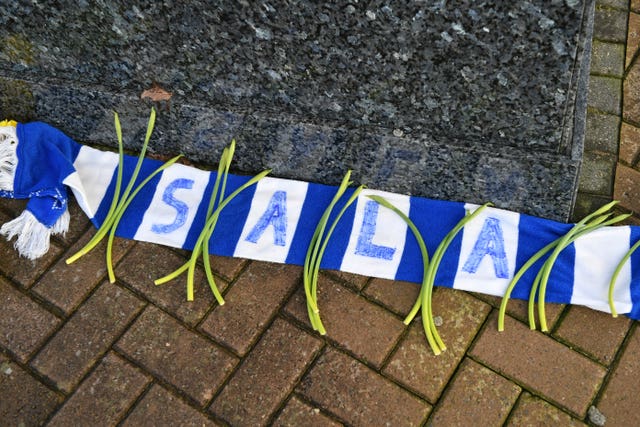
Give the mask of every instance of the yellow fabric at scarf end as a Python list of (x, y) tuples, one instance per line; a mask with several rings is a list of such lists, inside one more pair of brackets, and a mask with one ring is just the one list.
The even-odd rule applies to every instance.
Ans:
[(14, 120), (3, 120), (1, 121), (0, 122), (0, 127), (4, 127), (8, 126), (15, 127), (17, 126), (17, 122)]

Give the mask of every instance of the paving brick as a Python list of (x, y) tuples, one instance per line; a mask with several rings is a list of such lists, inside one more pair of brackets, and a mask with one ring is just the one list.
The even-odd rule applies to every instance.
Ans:
[[(90, 221), (79, 206), (75, 198), (73, 197), (69, 199), (68, 207), (71, 218), (68, 231), (63, 235), (54, 235), (53, 237), (61, 246), (68, 246), (77, 240), (85, 231), (90, 225)], [(10, 216), (6, 219), (2, 219), (3, 222), (20, 215), (25, 208), (27, 203), (27, 199), (12, 199), (2, 198), (0, 201), (0, 207)]]
[(616, 8), (625, 10), (629, 8), (628, 0), (596, 0), (596, 6), (607, 6), (612, 8)]
[(610, 77), (594, 76), (590, 76), (588, 92), (588, 106), (594, 108), (600, 112), (615, 115), (620, 115), (621, 111), (622, 93), (622, 83), (621, 79)]
[(420, 292), (420, 285), (414, 283), (373, 278), (364, 291), (364, 294), (378, 302), (402, 317), (405, 317), (411, 309)]
[(475, 425), (500, 425), (505, 421), (521, 390), (520, 387), (483, 366), (466, 358), (457, 374), (429, 421), (430, 426)]
[(249, 261), (246, 259), (229, 257), (219, 256), (211, 256), (210, 260), (213, 271), (217, 273), (228, 280), (233, 280), (236, 276), (244, 267)]
[(622, 43), (611, 43), (594, 40), (592, 47), (592, 59), (590, 71), (593, 74), (611, 75), (617, 77), (622, 77), (624, 67), (625, 49), (625, 45)]
[(350, 425), (359, 426), (390, 425), (397, 426), (409, 426), (420, 425), (430, 412), (430, 406), (354, 359), (333, 349), (329, 350), (321, 356), (315, 366), (300, 384), (299, 389), (301, 394), (332, 413)]
[(322, 342), (285, 321), (277, 318), (272, 326), (268, 329), (211, 406), (213, 412), (233, 425), (242, 425), (251, 426), (266, 425), (273, 413), (277, 410), (303, 374), (307, 367), (322, 347)]
[(227, 345), (239, 354), (243, 356), (258, 338), (274, 314), (289, 295), (294, 286), (300, 283), (302, 269), (296, 266), (261, 262), (251, 263), (227, 293), (225, 297), (226, 302), (225, 306), (217, 306), (201, 325), (202, 330), (218, 341)]
[(60, 320), (1, 279), (0, 280), (0, 316), (0, 345), (10, 352), (14, 354), (19, 361), (26, 362), (30, 356), (56, 328), (60, 322)]
[(587, 426), (584, 423), (574, 418), (548, 403), (543, 400), (525, 392), (521, 396), (515, 409), (512, 413), (507, 423), (507, 426), (561, 426), (572, 427)]
[(434, 293), (433, 302), (434, 315), (442, 317), (443, 325), (437, 328), (448, 349), (438, 356), (434, 355), (426, 340), (420, 319), (415, 318), (409, 333), (402, 342), (384, 370), (385, 374), (425, 397), (430, 403), (435, 403), (460, 362), (464, 356), (465, 352), (490, 311), (490, 306), (464, 292), (439, 287)]
[[(32, 291), (60, 309), (67, 315), (75, 309), (85, 298), (106, 276), (106, 238), (89, 253), (70, 265), (66, 264), (65, 259), (74, 254), (86, 244), (95, 233), (93, 229), (85, 233), (82, 238), (75, 244), (47, 271), (33, 288)], [(113, 247), (113, 262), (117, 263), (126, 252), (134, 243), (129, 240), (116, 238)]]
[(620, 425), (635, 426), (640, 425), (640, 390), (640, 359), (637, 354), (640, 354), (640, 330), (636, 328), (633, 332), (626, 347), (605, 388), (602, 396), (598, 404), (598, 409), (607, 417), (607, 425), (615, 426)]
[(148, 307), (129, 330), (116, 344), (121, 351), (158, 377), (176, 387), (202, 406), (206, 404), (236, 364), (237, 360), (212, 343), (181, 326), (178, 322), (155, 307)]
[(635, 12), (638, 13), (640, 13), (640, 0), (631, 0), (630, 5), (630, 9)]
[(593, 112), (588, 112), (587, 116), (585, 138), (585, 151), (597, 151), (617, 155), (618, 151), (619, 131), (621, 119), (618, 116)]
[(68, 206), (70, 217), (71, 218), (68, 231), (62, 235), (54, 235), (55, 239), (65, 246), (70, 246), (76, 241), (91, 227), (91, 229), (95, 230), (89, 220), (89, 219), (79, 206), (77, 201), (73, 196), (69, 201)]
[(624, 10), (597, 7), (595, 11), (594, 20), (593, 38), (604, 41), (624, 43), (626, 38), (627, 20), (628, 13)]
[(493, 312), (470, 353), (479, 360), (530, 389), (538, 392), (581, 417), (585, 415), (588, 407), (605, 376), (605, 369), (594, 362), (541, 333), (529, 330), (527, 326), (507, 316), (505, 320), (505, 332), (497, 332), (497, 313)]
[(28, 426), (42, 425), (49, 415), (61, 401), (61, 397), (33, 378), (19, 366), (0, 354), (0, 397), (0, 419), (4, 425)]
[(103, 283), (97, 290), (78, 310), (63, 327), (46, 345), (33, 360), (32, 365), (36, 370), (53, 381), (58, 388), (68, 393), (75, 387), (90, 368), (97, 362), (124, 330), (129, 323), (142, 308), (144, 303), (128, 291), (109, 283)]
[(171, 426), (192, 427), (206, 427), (218, 425), (165, 389), (155, 383), (145, 395), (142, 400), (137, 403), (133, 410), (121, 425), (125, 427), (154, 426)]
[(601, 362), (608, 365), (612, 362), (619, 346), (624, 339), (631, 324), (631, 320), (624, 315), (614, 319), (610, 314), (579, 306), (571, 306), (556, 333), (557, 336), (567, 341), (596, 358)]
[[(2, 222), (12, 219), (20, 215), (20, 214), (25, 208), (27, 203), (27, 199), (18, 199), (4, 198), (0, 198), (0, 209), (5, 213), (0, 215), (4, 216), (3, 217)], [(4, 218), (6, 215), (6, 219)]]
[(303, 426), (326, 427), (338, 427), (343, 424), (333, 420), (321, 412), (319, 408), (315, 408), (305, 403), (295, 396), (289, 400), (279, 416), (274, 423), (274, 427), (292, 427)]
[[(152, 302), (191, 326), (197, 324), (204, 316), (215, 299), (210, 289), (203, 271), (197, 266), (194, 281), (194, 301), (188, 302), (186, 298), (186, 273), (173, 280), (162, 285), (156, 286), (153, 281), (170, 273), (184, 264), (187, 260), (168, 248), (149, 243), (138, 243), (121, 262), (116, 270), (117, 276), (126, 284)], [(222, 293), (228, 284), (223, 280), (217, 278), (216, 283)]]
[(606, 196), (611, 196), (614, 183), (613, 177), (616, 164), (616, 157), (609, 154), (603, 154), (591, 152), (586, 152), (583, 154), (582, 167), (582, 171), (579, 178), (579, 191)]
[[(508, 303), (506, 313), (511, 316), (527, 324), (528, 324), (528, 301), (517, 299), (510, 299)], [(544, 305), (547, 318), (547, 324), (549, 329), (553, 329), (565, 307), (565, 304), (558, 304), (548, 303)], [(502, 297), (498, 297), (481, 294), (474, 294), (480, 299), (487, 302), (499, 310), (502, 301)], [(537, 325), (539, 325), (539, 320), (537, 314), (537, 307), (535, 311)]]
[(616, 170), (614, 192), (613, 198), (620, 201), (620, 205), (637, 213), (640, 213), (640, 171), (633, 169), (622, 164), (618, 163)]
[(623, 94), (624, 103), (623, 108), (623, 118), (633, 124), (640, 126), (640, 60), (636, 60), (631, 66), (624, 81)]
[(628, 124), (623, 122), (621, 126), (620, 135), (620, 139), (619, 160), (629, 166), (634, 166), (639, 159), (640, 151), (640, 128)]
[[(338, 284), (326, 276), (322, 276), (319, 281), (318, 302), (321, 318), (327, 332), (327, 337), (357, 356), (374, 365), (379, 367), (393, 348), (405, 328), (401, 320), (383, 309), (367, 301), (346, 288)], [(286, 311), (310, 327), (308, 316), (304, 291), (300, 288), (286, 306)]]
[(346, 284), (350, 287), (360, 290), (364, 287), (369, 279), (368, 277), (352, 273), (338, 271), (336, 270), (330, 270), (323, 273), (327, 275), (335, 277), (340, 281), (346, 282)]
[[(10, 242), (0, 235), (0, 271), (7, 277), (16, 282), (25, 288), (31, 287), (35, 281), (54, 261), (62, 252), (62, 249), (55, 243), (51, 243), (49, 251), (39, 259), (33, 261), (20, 256), (14, 246), (15, 239)], [(4, 223), (12, 219), (4, 214), (0, 213), (0, 223)]]
[(55, 415), (47, 426), (92, 425), (115, 425), (124, 415), (127, 410), (135, 401), (142, 392), (150, 380), (147, 376), (115, 354), (110, 353), (102, 361), (93, 373), (82, 382), (80, 386)]
[(640, 46), (640, 14), (631, 12), (629, 15), (629, 21), (627, 37), (627, 42), (625, 62), (625, 68), (629, 67), (634, 56), (638, 50)]

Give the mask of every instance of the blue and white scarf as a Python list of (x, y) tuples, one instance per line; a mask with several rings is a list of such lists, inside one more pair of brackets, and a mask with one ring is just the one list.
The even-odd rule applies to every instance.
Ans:
[[(58, 130), (43, 123), (15, 124), (0, 125), (0, 196), (29, 199), (26, 209), (19, 217), (3, 225), (0, 232), (8, 238), (17, 237), (15, 246), (21, 255), (34, 259), (47, 252), (51, 233), (64, 233), (68, 227), (67, 188), (72, 190), (80, 206), (97, 228), (104, 220), (115, 190), (118, 155), (78, 144)], [(332, 236), (321, 264), (325, 268), (383, 278), (421, 283), (423, 264), (418, 244), (404, 221), (397, 214), (365, 196), (373, 194), (382, 196), (407, 215), (419, 229), (430, 253), (466, 213), (478, 206), (455, 202), (441, 201), (365, 189), (340, 221)], [(316, 225), (336, 191), (335, 187), (292, 180), (267, 177), (242, 192), (223, 210), (210, 241), (211, 254), (302, 265)], [(572, 225), (488, 207), (462, 229), (445, 254), (436, 277), (435, 285), (502, 296), (515, 272), (539, 249), (568, 232)], [(127, 209), (116, 234), (121, 237), (192, 250), (204, 224), (216, 173), (175, 163), (153, 178)], [(562, 251), (553, 268), (546, 294), (546, 302), (579, 304), (609, 313), (608, 292), (610, 279), (616, 267), (630, 247), (640, 240), (640, 226), (609, 226), (584, 235)], [(613, 299), (618, 312), (640, 320), (640, 251), (636, 251), (619, 273)], [(527, 299), (536, 273), (533, 269), (525, 274), (513, 291), (512, 297)], [(227, 187), (231, 192), (246, 182), (250, 177), (229, 175)], [(139, 176), (145, 177), (162, 163), (146, 158)], [(130, 177), (137, 159), (125, 156), (124, 181)]]

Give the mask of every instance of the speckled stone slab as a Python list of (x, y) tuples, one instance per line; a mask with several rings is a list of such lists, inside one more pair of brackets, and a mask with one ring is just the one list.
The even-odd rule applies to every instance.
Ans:
[(582, 151), (594, 0), (466, 1), (341, 2), (235, 1), (162, 1), (60, 2), (62, 6), (23, 0), (4, 5), (0, 18), (0, 115), (25, 120), (41, 120), (52, 123), (79, 141), (114, 147), (111, 110), (119, 111), (130, 149), (140, 145), (150, 102), (139, 99), (142, 92), (156, 83), (173, 95), (159, 106), (158, 128), (151, 150), (166, 155), (183, 152), (194, 162), (215, 165), (223, 147), (235, 136), (238, 146), (234, 171), (251, 173), (270, 167), (276, 176), (336, 184), (349, 168), (356, 180), (375, 188), (435, 198), (476, 202), (492, 201), (500, 207), (566, 221), (573, 206)]

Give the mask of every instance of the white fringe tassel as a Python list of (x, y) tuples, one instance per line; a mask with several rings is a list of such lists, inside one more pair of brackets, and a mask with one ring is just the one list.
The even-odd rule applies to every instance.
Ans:
[(70, 219), (70, 215), (68, 209), (64, 209), (66, 210), (54, 224), (51, 229), (52, 234), (60, 235), (64, 236), (69, 229)]
[(11, 126), (2, 126), (0, 129), (0, 190), (13, 191), (14, 185), (14, 176), (18, 161), (16, 151), (18, 140), (15, 127)]
[(17, 249), (19, 254), (31, 260), (35, 260), (43, 255), (48, 251), (50, 244), (50, 238), (52, 230), (39, 222), (31, 212), (24, 210), (20, 216), (13, 220), (6, 223), (0, 227), (0, 234), (5, 236), (10, 241), (14, 236), (18, 236), (13, 248)]

